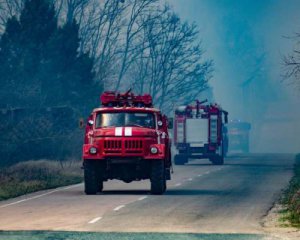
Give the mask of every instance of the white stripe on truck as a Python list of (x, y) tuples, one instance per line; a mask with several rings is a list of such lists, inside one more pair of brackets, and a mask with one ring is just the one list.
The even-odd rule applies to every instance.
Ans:
[(115, 130), (115, 136), (122, 136), (122, 127), (116, 127)]
[(125, 127), (125, 136), (132, 136), (132, 128), (130, 127)]

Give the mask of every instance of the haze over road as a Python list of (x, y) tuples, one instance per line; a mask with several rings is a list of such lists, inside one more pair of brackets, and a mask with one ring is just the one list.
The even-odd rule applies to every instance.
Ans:
[(0, 203), (0, 230), (54, 230), (110, 232), (168, 232), (211, 233), (264, 233), (261, 221), (288, 182), (292, 174), (293, 155), (259, 154), (261, 155), (237, 156), (228, 158), (223, 166), (214, 166), (205, 161), (193, 161), (185, 166), (175, 166), (173, 180), (168, 182), (168, 191), (162, 196), (149, 195), (149, 182), (145, 181), (128, 184), (116, 181), (105, 183), (103, 193), (93, 196), (86, 196), (83, 192), (83, 184), (76, 185), (32, 194)]

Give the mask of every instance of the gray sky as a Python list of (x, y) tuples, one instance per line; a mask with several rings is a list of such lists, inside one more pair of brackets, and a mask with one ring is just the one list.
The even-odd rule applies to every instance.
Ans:
[[(298, 122), (300, 118), (300, 113), (297, 109), (293, 114), (289, 113), (291, 108), (299, 109), (300, 93), (294, 90), (294, 87), (282, 82), (282, 56), (291, 50), (293, 46), (292, 42), (283, 36), (292, 36), (296, 31), (300, 32), (300, 0), (169, 0), (176, 12), (185, 20), (196, 22), (199, 27), (207, 58), (212, 58), (215, 63), (215, 71), (213, 80), (211, 81), (216, 101), (229, 111), (232, 118), (244, 119), (251, 122), (253, 126), (252, 137), (252, 144), (254, 151), (274, 151), (287, 152), (300, 150), (300, 137), (295, 136), (295, 129), (300, 133), (300, 126)], [(288, 139), (286, 144), (272, 141), (275, 139)], [(289, 128), (290, 132), (278, 130)]]

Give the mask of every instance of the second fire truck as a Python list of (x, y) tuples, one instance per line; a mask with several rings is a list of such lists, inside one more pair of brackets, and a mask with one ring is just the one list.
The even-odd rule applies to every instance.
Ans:
[(175, 155), (174, 160), (175, 165), (184, 165), (191, 158), (201, 159), (206, 158), (210, 160), (215, 165), (222, 165), (224, 162), (224, 158), (227, 152), (228, 144), (227, 131), (225, 125), (228, 121), (228, 112), (224, 111), (218, 104), (205, 104), (207, 100), (201, 102), (197, 101), (195, 105), (180, 106), (175, 110), (174, 131), (174, 143), (178, 153)]

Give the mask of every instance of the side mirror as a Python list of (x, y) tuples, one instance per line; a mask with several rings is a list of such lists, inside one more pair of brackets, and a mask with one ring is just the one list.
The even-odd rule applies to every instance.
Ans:
[(168, 121), (168, 129), (173, 129), (173, 118), (169, 118)]
[(93, 126), (94, 122), (93, 120), (89, 120), (88, 123), (89, 126)]

